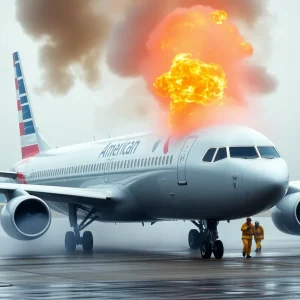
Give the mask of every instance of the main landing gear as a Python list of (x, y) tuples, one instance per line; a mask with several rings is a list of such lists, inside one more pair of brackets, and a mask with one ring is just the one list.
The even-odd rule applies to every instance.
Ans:
[(82, 245), (83, 250), (90, 253), (93, 249), (93, 234), (89, 231), (85, 231), (81, 238), (80, 232), (98, 218), (93, 209), (88, 211), (85, 217), (79, 225), (77, 223), (78, 218), (77, 217), (77, 212), (79, 208), (86, 210), (85, 208), (77, 205), (69, 204), (69, 218), (70, 226), (73, 227), (73, 231), (66, 232), (65, 237), (65, 248), (67, 252), (74, 252), (77, 245)]
[(217, 226), (219, 222), (214, 220), (209, 220), (205, 221), (198, 221), (200, 222), (192, 221), (192, 222), (199, 230), (194, 229), (190, 230), (188, 238), (189, 245), (191, 249), (200, 249), (201, 254), (203, 259), (209, 259), (213, 253), (216, 259), (220, 259), (223, 257), (224, 249), (222, 241), (218, 240), (218, 235)]

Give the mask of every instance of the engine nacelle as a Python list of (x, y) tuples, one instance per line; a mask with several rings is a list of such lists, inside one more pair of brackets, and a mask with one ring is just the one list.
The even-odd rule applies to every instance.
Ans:
[(285, 233), (295, 235), (300, 235), (300, 192), (296, 192), (298, 193), (293, 193), (286, 196), (274, 207), (272, 209), (271, 214), (272, 220), (277, 229)]
[(32, 240), (37, 238), (45, 234), (49, 227), (51, 223), (51, 212), (48, 206), (44, 201), (37, 197), (29, 195), (23, 195), (14, 198), (5, 204), (1, 212), (1, 223), (2, 227), (6, 234), (13, 238), (20, 240)]

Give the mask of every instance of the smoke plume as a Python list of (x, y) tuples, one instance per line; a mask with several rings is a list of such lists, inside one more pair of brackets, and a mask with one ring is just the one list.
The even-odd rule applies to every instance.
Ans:
[[(260, 54), (269, 49), (269, 16), (267, 8), (267, 1), (255, 0), (111, 0), (29, 0), (25, 1), (16, 0), (17, 18), (25, 32), (40, 43), (40, 63), (44, 71), (42, 89), (55, 93), (64, 94), (71, 89), (78, 74), (78, 65), (82, 71), (82, 77), (88, 87), (93, 87), (100, 81), (99, 67), (98, 62), (104, 53), (109, 68), (116, 74), (122, 77), (141, 77), (145, 80), (147, 88), (153, 94), (153, 84), (156, 78), (164, 73), (168, 72), (171, 65), (171, 56), (166, 60), (164, 56), (158, 57), (159, 52), (156, 47), (160, 42), (159, 38), (165, 34), (159, 29), (166, 30), (169, 25), (166, 20), (171, 20), (178, 13), (185, 10), (198, 9), (225, 10), (228, 16), (228, 21), (237, 26), (237, 31), (247, 31), (248, 36), (244, 39), (254, 46), (254, 57), (257, 49)], [(223, 60), (220, 64), (225, 71), (228, 80), (227, 95), (231, 103), (244, 103), (253, 96), (261, 96), (273, 92), (277, 86), (277, 82), (261, 62), (252, 58), (247, 59), (244, 63), (240, 60), (237, 68), (232, 64), (229, 68)], [(202, 53), (207, 52), (200, 59), (208, 63), (217, 63), (210, 59), (209, 42), (212, 46), (217, 44), (212, 33), (208, 44), (205, 39)], [(223, 50), (230, 54), (230, 47), (227, 46), (225, 37), (216, 36), (223, 43), (213, 49), (221, 55)], [(143, 110), (133, 109), (135, 116), (147, 117)], [(158, 99), (158, 103), (166, 110), (169, 102)], [(197, 36), (191, 37), (192, 44), (197, 42)], [(114, 106), (119, 107), (118, 100)], [(138, 100), (134, 102), (139, 107)], [(202, 107), (200, 115), (204, 113)], [(239, 78), (236, 82), (233, 78)]]
[[(253, 53), (251, 44), (255, 45), (254, 50), (268, 49), (268, 40), (269, 32), (268, 21), (269, 17), (265, 1), (256, 0), (252, 1), (244, 0), (149, 0), (147, 1), (135, 1), (127, 11), (126, 18), (114, 27), (108, 43), (107, 62), (113, 72), (124, 77), (133, 77), (142, 76), (145, 80), (150, 91), (155, 94), (153, 90), (153, 83), (163, 74), (167, 74), (171, 67), (173, 58), (179, 53), (189, 53), (206, 63), (218, 63), (225, 71), (228, 85), (226, 89), (225, 103), (233, 110), (235, 105), (244, 105), (255, 96), (261, 96), (273, 92), (277, 86), (277, 81), (257, 59), (250, 58)], [(220, 114), (224, 115), (224, 109), (216, 108), (220, 113), (216, 115), (216, 110), (197, 105), (191, 104), (191, 98), (187, 98), (184, 112), (181, 105), (177, 105), (178, 109), (182, 111), (177, 117), (177, 125), (182, 128), (184, 123), (191, 123), (185, 127), (187, 131), (204, 123), (214, 123), (221, 119)], [(208, 14), (216, 10), (227, 12), (228, 19), (223, 27), (209, 25)], [(158, 101), (163, 109), (170, 109), (170, 98), (175, 97), (172, 85), (169, 97), (162, 98), (160, 92), (156, 93)], [(239, 28), (244, 28), (250, 35), (245, 41)], [(266, 38), (255, 41), (256, 33)], [(171, 113), (174, 112), (174, 103), (180, 103), (176, 100), (171, 103)], [(238, 45), (244, 47), (246, 53), (248, 48), (248, 54), (244, 55)], [(184, 77), (183, 81), (190, 85), (190, 80)], [(187, 121), (185, 117), (194, 119)], [(206, 18), (205, 22), (202, 18)]]
[(101, 56), (103, 49), (104, 43), (107, 39), (110, 22), (106, 15), (99, 6), (102, 2), (98, 2), (94, 0), (25, 0), (16, 0), (16, 13), (17, 19), (27, 34), (36, 40), (41, 42), (39, 62), (44, 71), (43, 80), (41, 89), (49, 91), (52, 93), (61, 94), (67, 93), (74, 84), (75, 77), (71, 67), (79, 65), (82, 70), (83, 80), (89, 87), (93, 87), (98, 83), (100, 76), (98, 66), (98, 62)]
[[(146, 46), (147, 41), (150, 34), (157, 25), (170, 13), (178, 7), (188, 8), (197, 5), (209, 6), (215, 9), (224, 10), (233, 18), (246, 23), (252, 29), (257, 22), (268, 15), (266, 8), (266, 1), (256, 0), (166, 0), (162, 1), (158, 0), (145, 0), (143, 1), (135, 1), (128, 12), (127, 17), (124, 21), (119, 23), (114, 29), (109, 41), (109, 47), (107, 59), (109, 65), (114, 72), (122, 76), (135, 76), (140, 74), (140, 69), (141, 65), (146, 58), (148, 54)], [(267, 26), (266, 28), (260, 28), (260, 30), (268, 30)]]

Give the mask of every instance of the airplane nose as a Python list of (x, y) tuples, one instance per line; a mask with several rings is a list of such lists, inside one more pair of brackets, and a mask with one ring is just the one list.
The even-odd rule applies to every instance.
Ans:
[(257, 165), (252, 168), (252, 172), (248, 172), (248, 173), (245, 177), (245, 186), (247, 186), (247, 195), (248, 201), (251, 201), (251, 205), (256, 206), (258, 211), (261, 211), (269, 209), (275, 205), (283, 198), (286, 193), (289, 183), (289, 177), (287, 165), (283, 159), (280, 159), (276, 161), (260, 161), (261, 163), (259, 166)]

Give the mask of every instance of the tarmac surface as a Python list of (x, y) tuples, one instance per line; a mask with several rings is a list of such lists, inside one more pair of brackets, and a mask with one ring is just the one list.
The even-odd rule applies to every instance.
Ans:
[(251, 260), (241, 257), (241, 248), (240, 227), (244, 220), (233, 221), (228, 224), (222, 221), (219, 226), (219, 235), (225, 246), (225, 252), (223, 260), (202, 260), (200, 252), (188, 250), (187, 241), (188, 230), (194, 228), (190, 222), (167, 222), (151, 226), (146, 223), (144, 227), (139, 224), (107, 224), (95, 223), (89, 228), (94, 234), (95, 247), (93, 253), (84, 254), (79, 247), (74, 254), (66, 254), (63, 247), (65, 231), (69, 230), (67, 219), (55, 218), (48, 232), (40, 239), (29, 242), (16, 241), (8, 237), (0, 229), (0, 299), (166, 299), (258, 299), (262, 298), (277, 299), (300, 299), (300, 237), (291, 236), (280, 233), (273, 225), (270, 218), (259, 218), (260, 223), (264, 226), (266, 232), (262, 253), (257, 254), (253, 251)]

